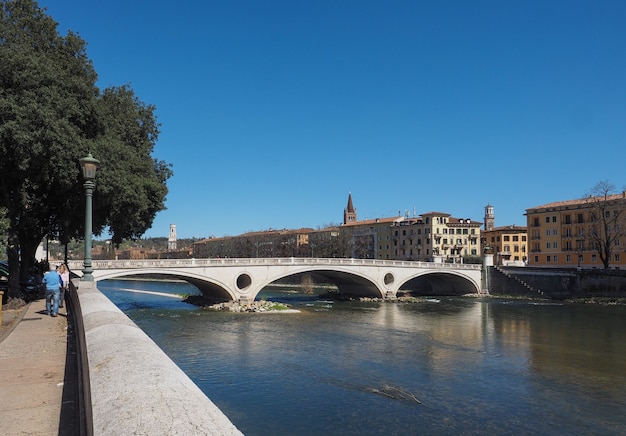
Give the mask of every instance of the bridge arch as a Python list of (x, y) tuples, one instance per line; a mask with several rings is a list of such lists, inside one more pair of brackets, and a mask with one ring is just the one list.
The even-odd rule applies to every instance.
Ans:
[(461, 295), (480, 292), (480, 285), (472, 280), (467, 276), (454, 271), (430, 271), (428, 272), (421, 272), (405, 279), (398, 289), (407, 290), (414, 294), (421, 295)]
[(99, 274), (95, 281), (99, 281), (131, 276), (135, 277), (144, 275), (151, 275), (166, 276), (170, 278), (185, 281), (196, 287), (201, 292), (203, 296), (221, 302), (236, 300), (238, 298), (225, 283), (221, 283), (219, 280), (200, 274), (193, 273), (194, 270), (182, 272), (171, 269), (138, 269), (105, 271), (103, 274)]
[(376, 283), (366, 276), (352, 271), (343, 270), (336, 268), (330, 268), (322, 266), (316, 267), (309, 266), (295, 269), (291, 271), (276, 275), (260, 282), (256, 288), (256, 292), (251, 296), (253, 300), (264, 287), (285, 278), (308, 273), (313, 273), (325, 279), (336, 286), (341, 294), (348, 297), (360, 297), (383, 298), (385, 293), (380, 289)]

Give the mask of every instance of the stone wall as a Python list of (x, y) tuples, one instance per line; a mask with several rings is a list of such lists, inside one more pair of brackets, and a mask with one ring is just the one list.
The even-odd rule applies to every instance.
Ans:
[(626, 271), (622, 270), (576, 269), (577, 268), (562, 269), (523, 267), (488, 267), (486, 272), (489, 293), (495, 295), (521, 295), (535, 297), (544, 297), (556, 299), (573, 298), (608, 297), (626, 298)]

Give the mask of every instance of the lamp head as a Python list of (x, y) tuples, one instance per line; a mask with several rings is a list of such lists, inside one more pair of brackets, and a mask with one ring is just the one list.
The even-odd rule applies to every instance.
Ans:
[(96, 159), (90, 153), (85, 157), (81, 159), (80, 158), (80, 162), (83, 174), (84, 179), (88, 181), (92, 181), (95, 179), (96, 171), (98, 165), (100, 161)]

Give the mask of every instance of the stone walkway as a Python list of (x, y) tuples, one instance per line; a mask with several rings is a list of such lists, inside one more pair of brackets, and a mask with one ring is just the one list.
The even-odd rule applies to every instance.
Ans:
[(74, 435), (79, 433), (77, 394), (78, 387), (75, 339), (70, 327), (69, 335), (65, 309), (60, 309), (57, 317), (47, 316), (45, 310), (45, 299), (32, 301), (24, 310), (9, 311), (2, 313), (3, 325), (0, 333), (0, 432), (4, 435)]

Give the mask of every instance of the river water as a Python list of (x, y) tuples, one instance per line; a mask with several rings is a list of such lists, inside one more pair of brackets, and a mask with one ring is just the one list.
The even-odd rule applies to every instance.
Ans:
[(626, 306), (572, 305), (446, 297), (425, 299), (417, 303), (356, 303), (319, 301), (312, 297), (269, 290), (264, 296), (289, 303), (301, 313), (247, 314), (203, 310), (169, 297), (128, 291), (147, 291), (188, 294), (196, 289), (184, 283), (109, 280), (98, 283), (98, 287), (160, 346), (246, 435), (405, 435), (428, 434), (626, 434)]

